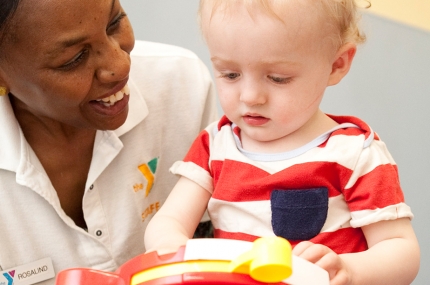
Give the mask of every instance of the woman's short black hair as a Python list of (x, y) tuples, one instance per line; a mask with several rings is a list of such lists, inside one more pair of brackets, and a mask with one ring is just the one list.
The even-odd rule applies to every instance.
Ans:
[(21, 0), (1, 0), (0, 3), (0, 44), (1, 44), (8, 21), (13, 15), (15, 12), (20, 1)]

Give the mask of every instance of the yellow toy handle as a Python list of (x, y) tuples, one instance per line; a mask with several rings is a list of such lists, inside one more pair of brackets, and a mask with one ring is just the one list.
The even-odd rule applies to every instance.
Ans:
[(289, 277), (292, 273), (292, 248), (289, 242), (285, 239), (278, 237), (263, 237), (254, 241), (252, 249), (249, 251), (244, 253), (232, 261), (229, 266), (229, 271), (237, 273), (248, 274), (255, 280), (262, 282), (271, 283), (281, 282), (283, 280)]

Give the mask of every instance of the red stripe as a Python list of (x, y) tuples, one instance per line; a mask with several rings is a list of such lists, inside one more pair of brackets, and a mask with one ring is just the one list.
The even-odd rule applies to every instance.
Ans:
[[(368, 248), (366, 240), (361, 228), (354, 228), (350, 227), (348, 228), (341, 229), (334, 232), (329, 232), (321, 233), (315, 237), (310, 240), (312, 242), (316, 244), (322, 244), (327, 246), (337, 253), (337, 254), (359, 252), (367, 250)], [(299, 241), (291, 241), (292, 245), (296, 245)]]
[[(249, 164), (241, 162), (229, 160), (223, 161), (212, 161), (211, 165), (214, 182), (214, 189), (213, 197), (217, 199), (236, 202), (239, 201), (254, 201), (269, 200), (271, 191), (275, 189), (307, 189), (319, 187), (327, 187), (329, 191), (329, 197), (338, 196), (348, 181), (351, 174), (350, 170), (336, 163), (330, 162), (312, 162), (294, 165), (282, 170), (278, 173), (270, 174), (263, 170)], [(240, 185), (239, 189), (236, 185)]]
[[(365, 122), (360, 119), (356, 117), (348, 116), (336, 116), (328, 114), (327, 115), (335, 121), (340, 124), (345, 123), (351, 123), (356, 125), (362, 130), (357, 130), (365, 134), (365, 138), (367, 139), (371, 133), (371, 129), (370, 128)], [(379, 140), (379, 138), (375, 132), (374, 134), (374, 138), (375, 140)], [(351, 129), (345, 129), (348, 131), (354, 128), (349, 128)]]
[(233, 132), (239, 139), (240, 140), (241, 140), (241, 136), (240, 132), (242, 131), (240, 129), (237, 125), (235, 128), (234, 126)]
[(217, 126), (219, 131), (220, 129), (221, 131), (221, 128), (225, 125), (231, 125), (231, 122), (224, 114), (221, 119), (219, 121)]
[[(364, 234), (360, 228), (345, 228), (339, 230), (335, 232), (331, 232), (321, 233), (315, 237), (309, 240), (316, 244), (322, 244), (330, 248), (338, 254), (344, 253), (348, 253), (359, 252), (364, 251), (368, 249), (367, 243)], [(234, 239), (236, 240), (253, 241), (260, 237), (241, 233), (237, 233), (225, 232), (219, 229), (215, 229), (214, 234), (216, 238)], [(301, 241), (295, 240), (290, 240), (290, 242), (293, 247)]]
[[(366, 131), (362, 129), (357, 128), (353, 128), (349, 127), (349, 128), (338, 129), (330, 134), (330, 138), (328, 139), (317, 147), (322, 148), (326, 147), (326, 146), (328, 142), (331, 137), (339, 135), (346, 136), (357, 136), (364, 135), (366, 139), (370, 134), (370, 133), (366, 133)], [(373, 135), (375, 135), (375, 139), (377, 138), (376, 134)], [(370, 132), (370, 128), (369, 131)]]
[(214, 229), (214, 237), (217, 238), (231, 239), (238, 240), (248, 241), (252, 242), (258, 238), (260, 238), (258, 236), (248, 235), (248, 234), (236, 232), (237, 233), (226, 232), (218, 229)]
[(185, 157), (183, 161), (188, 162), (193, 162), (209, 172), (209, 134), (204, 130), (203, 130), (194, 141), (189, 151)]
[(397, 204), (404, 201), (404, 197), (400, 185), (398, 177), (398, 170), (396, 165), (386, 164), (377, 167), (371, 172), (359, 178), (353, 187), (344, 191), (345, 199), (349, 205), (351, 211), (364, 210), (369, 210), (387, 207), (387, 206)]
[(361, 129), (355, 128), (351, 128), (351, 127), (349, 128), (339, 129), (335, 131), (330, 135), (333, 136), (338, 135), (351, 136), (358, 136), (366, 134), (364, 133), (366, 132)]

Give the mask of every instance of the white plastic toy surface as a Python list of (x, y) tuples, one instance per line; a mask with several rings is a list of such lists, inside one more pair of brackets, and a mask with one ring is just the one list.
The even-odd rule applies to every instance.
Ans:
[[(186, 243), (184, 258), (185, 261), (194, 260), (220, 260), (233, 261), (238, 259), (242, 255), (253, 251), (254, 243), (245, 241), (226, 239), (191, 239)], [(292, 255), (292, 275), (281, 282), (293, 285), (329, 285), (329, 279), (328, 272), (316, 265), (296, 256)], [(259, 254), (266, 255), (271, 253), (256, 252), (253, 258), (257, 258)]]
[(96, 284), (113, 285), (249, 285), (265, 285), (269, 284), (278, 285), (284, 284), (293, 285), (329, 285), (328, 273), (319, 267), (301, 258), (292, 255), (292, 248), (289, 242), (281, 237), (260, 237), (253, 242), (225, 239), (191, 239), (175, 253), (160, 255), (154, 252), (139, 255), (120, 266), (116, 272), (109, 272), (87, 268), (71, 268), (59, 272), (56, 279), (56, 285), (92, 285)]

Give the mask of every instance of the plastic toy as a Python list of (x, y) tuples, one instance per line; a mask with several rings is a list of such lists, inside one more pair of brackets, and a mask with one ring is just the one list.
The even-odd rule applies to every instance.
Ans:
[(193, 285), (261, 285), (265, 284), (282, 285), (329, 285), (328, 273), (319, 267), (298, 257), (292, 255), (290, 243), (281, 237), (264, 237), (251, 242), (222, 239), (191, 239), (174, 254), (159, 255), (155, 252), (140, 255), (123, 264), (115, 273), (85, 268), (74, 268), (61, 271), (57, 276), (56, 285), (92, 285), (96, 284), (113, 285), (180, 285), (184, 284)]

